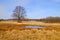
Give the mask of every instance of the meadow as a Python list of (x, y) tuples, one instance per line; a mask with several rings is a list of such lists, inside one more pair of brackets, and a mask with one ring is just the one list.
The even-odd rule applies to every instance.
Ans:
[(23, 29), (21, 30), (0, 30), (0, 40), (60, 40), (60, 30), (56, 30), (52, 29), (48, 30), (50, 29)]
[[(0, 40), (60, 40), (60, 24), (58, 23), (49, 23), (37, 22), (33, 21), (32, 23), (32, 21), (28, 22), (24, 22), (20, 23), (9, 21), (10, 22), (4, 21), (6, 22), (0, 22)], [(44, 26), (46, 28), (34, 28), (28, 29), (30, 28), (26, 29), (28, 28), (20, 28), (23, 26), (30, 26), (28, 25), (35, 26), (33, 25), (38, 26)]]

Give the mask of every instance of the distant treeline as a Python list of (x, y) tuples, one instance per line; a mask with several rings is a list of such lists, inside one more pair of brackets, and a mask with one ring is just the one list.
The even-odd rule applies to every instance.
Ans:
[[(40, 21), (40, 19), (20, 19), (22, 21)], [(0, 19), (0, 21), (17, 21), (18, 19)]]
[[(22, 19), (22, 21), (40, 21), (38, 22), (42, 21), (40, 22), (52, 23), (60, 23), (60, 17), (46, 17), (48, 18), (38, 19)], [(10, 20), (15, 21), (18, 19), (0, 19), (0, 21), (12, 21)]]
[(0, 19), (0, 21), (4, 21), (4, 19)]
[(60, 17), (46, 17), (48, 18), (40, 19), (40, 21), (48, 23), (60, 23)]

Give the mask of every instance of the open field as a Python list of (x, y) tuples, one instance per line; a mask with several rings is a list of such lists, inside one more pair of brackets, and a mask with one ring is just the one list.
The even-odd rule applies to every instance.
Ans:
[[(0, 22), (0, 40), (60, 40), (60, 23), (46, 23), (34, 21), (26, 22), (19, 23), (10, 21), (7, 22), (7, 21), (3, 22)], [(38, 28), (34, 29), (34, 28), (29, 29), (25, 28), (20, 28), (23, 26), (44, 26), (46, 28)]]
[(47, 23), (36, 21), (24, 21), (21, 23), (16, 22), (12, 21), (4, 21), (0, 22), (0, 27), (15, 27), (28, 26), (37, 26), (50, 27), (55, 27), (60, 28), (60, 23)]
[(60, 40), (60, 30), (58, 31), (59, 30), (50, 29), (52, 30), (46, 29), (25, 29), (21, 30), (0, 30), (0, 40)]

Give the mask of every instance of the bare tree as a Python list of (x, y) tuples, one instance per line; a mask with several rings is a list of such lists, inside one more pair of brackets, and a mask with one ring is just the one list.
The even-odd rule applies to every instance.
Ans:
[(20, 22), (21, 22), (22, 19), (25, 19), (26, 14), (24, 13), (26, 13), (24, 8), (21, 6), (16, 6), (15, 10), (13, 11), (13, 15), (14, 19), (17, 19), (19, 23)]

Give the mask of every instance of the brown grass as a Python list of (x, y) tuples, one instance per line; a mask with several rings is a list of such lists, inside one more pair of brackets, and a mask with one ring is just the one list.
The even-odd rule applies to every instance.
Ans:
[[(49, 23), (35, 22), (29, 22), (31, 23), (27, 22), (20, 23), (14, 22), (0, 22), (0, 40), (60, 40), (60, 24), (58, 23), (52, 23), (54, 24)], [(39, 25), (46, 26), (48, 27), (35, 29), (30, 28), (32, 29), (22, 28), (21, 27), (21, 26), (25, 26), (26, 25), (34, 25), (32, 26), (37, 25), (41, 26)]]
[(60, 40), (60, 31), (52, 29), (51, 30), (47, 29), (48, 30), (44, 29), (25, 29), (21, 30), (5, 30), (7, 31), (0, 30), (0, 40)]

